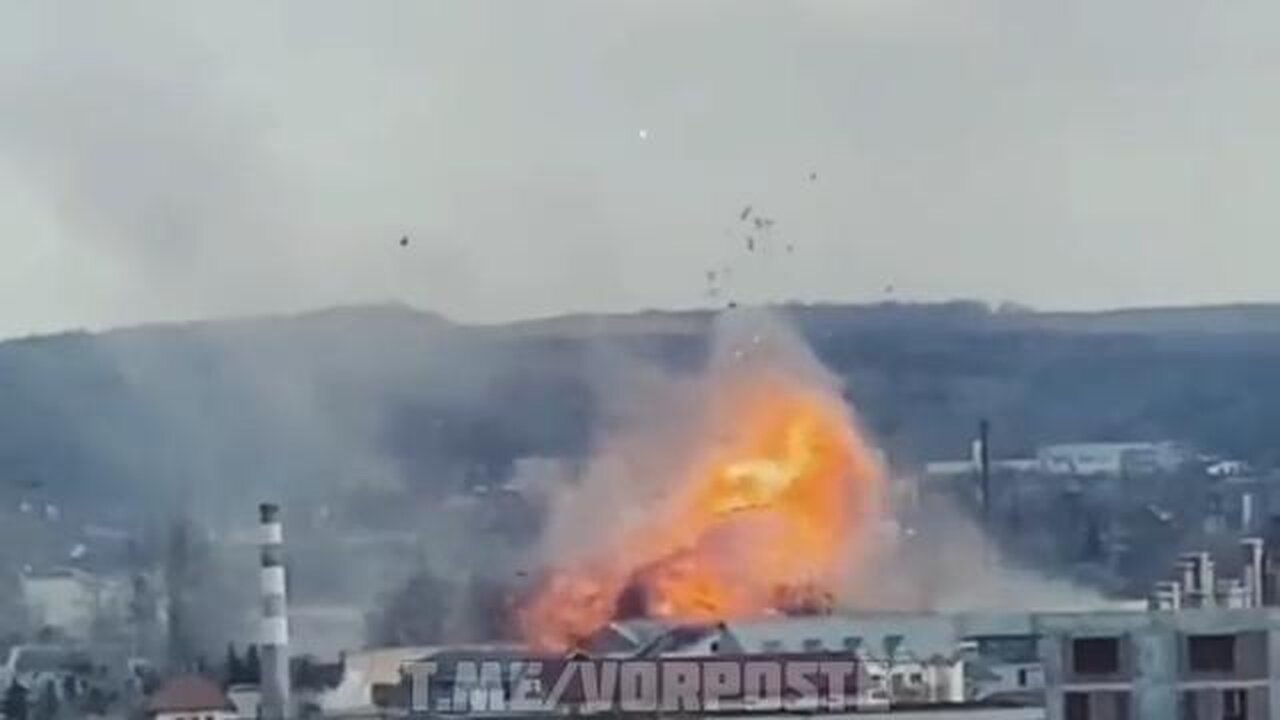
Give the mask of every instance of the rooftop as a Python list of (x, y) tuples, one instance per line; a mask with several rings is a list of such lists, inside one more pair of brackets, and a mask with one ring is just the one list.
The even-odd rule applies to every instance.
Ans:
[(163, 683), (149, 701), (147, 707), (150, 712), (184, 712), (221, 710), (235, 711), (235, 706), (216, 683), (206, 677), (195, 675), (185, 675), (172, 678)]

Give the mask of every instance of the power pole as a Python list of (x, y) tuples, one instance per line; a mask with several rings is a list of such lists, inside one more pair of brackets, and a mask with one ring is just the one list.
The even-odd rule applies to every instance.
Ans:
[(980, 477), (981, 509), (983, 530), (989, 533), (991, 529), (991, 507), (992, 503), (990, 481), (990, 462), (989, 443), (990, 425), (988, 419), (984, 418), (979, 421), (979, 453), (978, 460)]

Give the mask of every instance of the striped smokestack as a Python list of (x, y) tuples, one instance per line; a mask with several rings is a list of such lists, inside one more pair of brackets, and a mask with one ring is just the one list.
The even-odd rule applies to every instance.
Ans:
[(283, 720), (289, 716), (290, 692), (288, 634), (285, 571), (283, 561), (283, 532), (277, 504), (263, 503), (259, 507), (262, 533), (261, 550), (261, 582), (263, 614), (260, 635), (261, 681), (261, 720)]

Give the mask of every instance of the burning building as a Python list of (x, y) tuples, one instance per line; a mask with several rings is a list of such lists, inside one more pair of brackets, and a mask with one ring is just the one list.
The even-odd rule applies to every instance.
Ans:
[(816, 364), (779, 363), (757, 337), (754, 346), (766, 359), (745, 358), (737, 351), (706, 375), (692, 417), (671, 420), (688, 423), (691, 448), (640, 511), (623, 520), (620, 508), (595, 507), (594, 513), (616, 512), (620, 518), (590, 542), (590, 550), (569, 562), (552, 560), (543, 580), (520, 610), (519, 625), (528, 643), (544, 649), (565, 649), (576, 646), (614, 619), (643, 617), (685, 622), (703, 622), (775, 614), (820, 613), (831, 609), (845, 583), (864, 557), (880, 514), (883, 474), (876, 451), (863, 436), (839, 392)]

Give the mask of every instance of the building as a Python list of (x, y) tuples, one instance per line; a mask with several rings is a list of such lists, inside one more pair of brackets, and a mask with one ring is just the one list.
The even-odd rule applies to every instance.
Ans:
[(1029, 634), (993, 634), (973, 637), (968, 640), (973, 653), (967, 672), (966, 682), (970, 690), (970, 699), (983, 702), (1019, 704), (1042, 704), (1044, 689), (1044, 668), (1040, 658), (1037, 638)]
[[(809, 662), (835, 660), (856, 662), (853, 698), (859, 717), (926, 718), (1043, 719), (1043, 667), (1038, 658), (1032, 618), (1028, 613), (939, 614), (882, 612), (798, 617), (776, 616), (718, 623), (682, 624), (652, 620), (618, 621), (601, 630), (579, 654), (540, 655), (520, 646), (492, 645), (382, 649), (346, 655), (341, 682), (321, 697), (318, 707), (326, 717), (375, 718), (406, 711), (410, 698), (405, 672), (409, 663), (421, 661), (434, 665), (429, 695), (438, 698), (468, 697), (467, 713), (502, 705), (523, 678), (508, 675), (471, 677), (458, 671), (460, 664), (495, 661), (505, 672), (537, 666), (536, 682), (554, 676), (569, 663), (588, 658), (607, 660), (644, 659), (660, 664), (691, 660)], [(584, 712), (585, 695), (576, 680), (557, 696), (568, 712)], [(734, 717), (733, 699), (728, 700), (716, 717)]]
[[(981, 472), (981, 464), (975, 460), (948, 460), (928, 462), (924, 466), (924, 476), (929, 479), (938, 479), (968, 477), (975, 477)], [(1013, 459), (990, 460), (990, 469), (996, 473), (1028, 473), (1039, 472), (1041, 465), (1037, 459), (1029, 459), (1013, 458)]]
[(1180, 445), (1171, 441), (1154, 442), (1121, 442), (1058, 444), (1042, 446), (1036, 451), (1039, 470), (1043, 473), (1091, 476), (1119, 476), (1151, 474), (1176, 470), (1190, 459), (1190, 454)]
[(61, 698), (68, 688), (68, 680), (78, 684), (92, 666), (90, 657), (81, 650), (56, 645), (18, 645), (10, 648), (4, 664), (0, 666), (0, 687), (7, 687), (13, 682), (32, 690), (52, 685)]
[(197, 675), (183, 675), (166, 680), (153, 695), (147, 705), (147, 717), (153, 720), (236, 720), (238, 716), (236, 707), (215, 681)]
[(728, 656), (766, 656), (844, 653), (856, 658), (863, 670), (866, 695), (861, 701), (864, 708), (887, 703), (938, 705), (991, 702), (1025, 705), (1041, 705), (1044, 677), (1028, 613), (943, 614), (882, 612), (823, 616), (762, 618), (703, 625), (669, 626), (665, 632), (656, 632), (652, 620), (617, 623), (606, 632), (608, 639), (648, 638), (647, 642), (628, 653), (604, 642), (612, 651), (600, 654), (665, 658)]
[(652, 619), (636, 619), (612, 622), (589, 639), (584, 650), (588, 655), (595, 657), (629, 657), (637, 654), (647, 646), (671, 629), (671, 623)]
[[(988, 705), (962, 706), (915, 708), (899, 708), (891, 710), (866, 712), (825, 714), (809, 717), (818, 717), (824, 720), (1045, 720), (1045, 710), (1041, 707), (995, 707)], [(752, 714), (736, 716), (726, 715), (716, 717), (720, 720), (796, 720), (797, 715), (768, 715)]]
[(1271, 608), (1227, 609), (1204, 608), (1156, 612), (1119, 612), (1083, 614), (1044, 614), (1034, 619), (1045, 669), (1047, 719), (1052, 720), (1263, 720), (1273, 717), (1272, 708), (1280, 710), (1280, 612)]
[(375, 700), (375, 686), (395, 686), (401, 682), (401, 669), (407, 663), (420, 659), (432, 652), (434, 648), (428, 646), (414, 647), (381, 648), (349, 653), (343, 658), (342, 677), (334, 688), (322, 694), (318, 699), (319, 710), (327, 717), (366, 718), (381, 717), (383, 710)]
[(240, 718), (260, 718), (261, 693), (259, 687), (255, 684), (232, 684), (226, 690), (227, 697), (235, 708), (235, 715)]
[(72, 639), (87, 640), (92, 633), (96, 622), (112, 620), (122, 616), (127, 594), (124, 584), (111, 579), (102, 578), (73, 568), (55, 568), (46, 570), (24, 572), (20, 578), (20, 590), (30, 621), (37, 627), (54, 629)]

